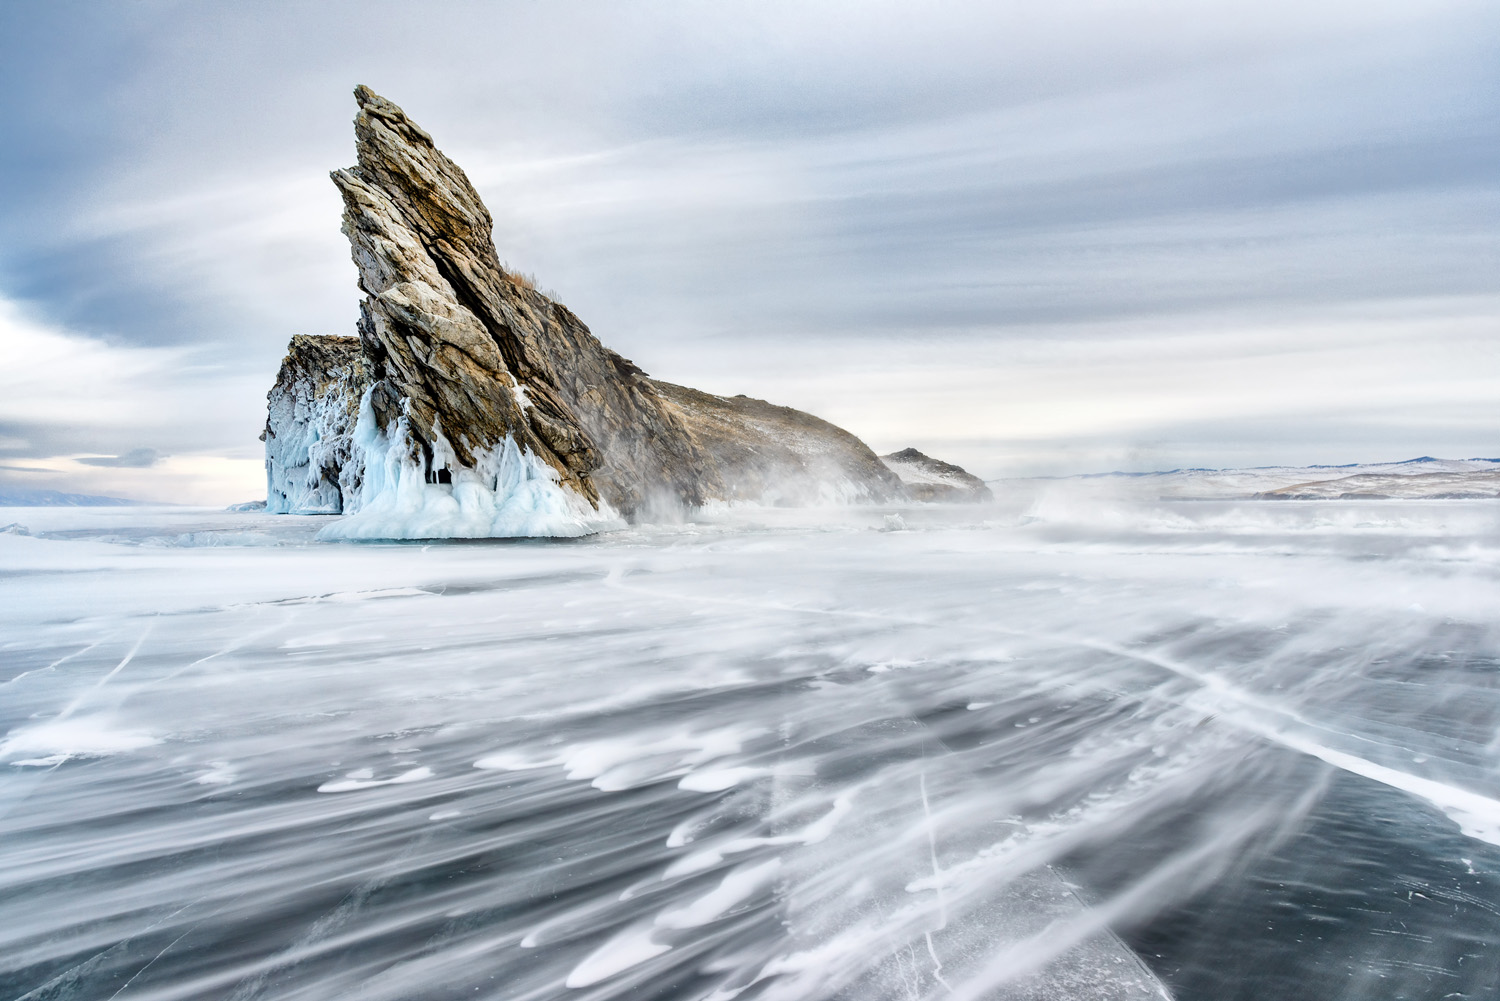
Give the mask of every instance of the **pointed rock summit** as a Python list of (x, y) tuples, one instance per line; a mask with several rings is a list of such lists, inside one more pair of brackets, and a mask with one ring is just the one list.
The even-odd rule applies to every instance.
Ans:
[(326, 531), (332, 537), (399, 538), (582, 534), (620, 517), (639, 519), (720, 501), (786, 504), (889, 501), (907, 496), (900, 479), (856, 437), (810, 415), (745, 397), (720, 397), (651, 379), (635, 365), (604, 346), (574, 314), (501, 266), (493, 241), (491, 216), (467, 177), (400, 108), (363, 85), (355, 90), (357, 165), (331, 173), (344, 201), (343, 224), (363, 292), (357, 342), (350, 338), (298, 336), (271, 392), (266, 439), (269, 511), (348, 514)]

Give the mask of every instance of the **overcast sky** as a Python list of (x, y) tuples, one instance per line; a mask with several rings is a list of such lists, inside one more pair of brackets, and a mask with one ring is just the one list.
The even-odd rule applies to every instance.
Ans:
[(364, 82), (404, 107), (469, 174), (494, 213), (499, 254), (575, 310), (603, 341), (663, 379), (800, 406), (848, 427), (882, 452), (912, 444), (985, 475), (1500, 455), (1500, 3), (1486, 2), (1230, 2), (741, 3), (0, 3), (0, 484), (218, 503), (261, 496), (264, 396), (292, 333), (352, 333), (359, 298), (328, 170), (353, 163), (351, 88)]

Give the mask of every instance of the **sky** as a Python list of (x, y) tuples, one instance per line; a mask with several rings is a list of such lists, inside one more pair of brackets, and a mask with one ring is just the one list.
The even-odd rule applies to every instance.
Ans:
[(571, 307), (602, 341), (666, 380), (801, 407), (846, 427), (883, 452), (912, 445), (986, 476), (1500, 455), (1500, 4), (1486, 2), (1178, 2), (797, 2), (193, 3), (0, 1), (0, 485), (212, 505), (262, 497), (264, 397), (293, 333), (353, 333), (359, 295), (329, 170), (353, 163), (352, 87), (363, 82), (398, 103), (466, 170), (492, 211), (499, 256)]

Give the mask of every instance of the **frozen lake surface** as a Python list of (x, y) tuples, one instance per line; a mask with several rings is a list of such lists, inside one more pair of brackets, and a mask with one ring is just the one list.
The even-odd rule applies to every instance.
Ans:
[(1157, 992), (1125, 941), (1180, 1001), (1491, 997), (1500, 977), (1500, 511), (1497, 501), (1162, 501), (1075, 482), (985, 507), (731, 512), (578, 540), (425, 544), (315, 543), (322, 519), (159, 508), (1, 509), (0, 600), (0, 998), (536, 999), (1131, 998)]

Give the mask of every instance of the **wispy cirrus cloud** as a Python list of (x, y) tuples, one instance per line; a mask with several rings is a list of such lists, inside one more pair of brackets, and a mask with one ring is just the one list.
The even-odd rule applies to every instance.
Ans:
[(216, 501), (220, 496), (253, 495), (261, 483), (257, 411), (242, 401), (264, 394), (258, 374), (214, 363), (202, 348), (138, 347), (79, 335), (30, 318), (17, 305), (0, 299), (0, 347), (10, 363), (0, 368), (0, 456), (9, 482), (28, 487), (62, 488), (76, 486), (98, 493), (120, 492), (135, 499)]
[(89, 456), (79, 457), (74, 460), (85, 465), (101, 467), (143, 469), (152, 467), (165, 457), (152, 448), (137, 448), (120, 455), (110, 456)]

